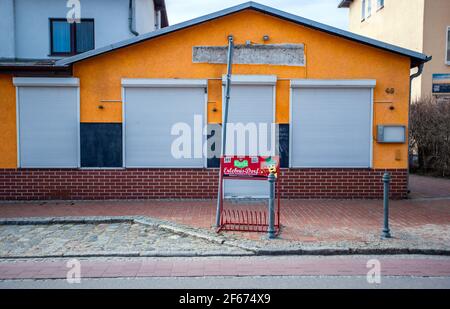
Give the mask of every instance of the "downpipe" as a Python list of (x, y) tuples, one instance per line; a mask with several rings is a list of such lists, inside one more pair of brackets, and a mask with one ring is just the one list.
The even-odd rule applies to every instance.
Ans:
[(410, 188), (410, 183), (409, 179), (410, 173), (410, 143), (410, 135), (411, 115), (412, 95), (412, 83), (415, 78), (419, 77), (423, 73), (424, 63), (423, 63), (418, 66), (418, 71), (410, 76), (410, 85), (409, 96), (408, 117), (408, 130), (407, 134), (408, 138), (407, 151), (407, 194), (411, 193)]
[(129, 0), (129, 15), (128, 22), (129, 30), (133, 35), (138, 36), (139, 34), (133, 27), (133, 0)]

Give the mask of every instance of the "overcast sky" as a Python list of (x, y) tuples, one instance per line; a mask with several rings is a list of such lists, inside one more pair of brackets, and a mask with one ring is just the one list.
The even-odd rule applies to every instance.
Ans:
[[(348, 9), (338, 9), (337, 6), (340, 0), (258, 0), (256, 2), (282, 10), (291, 13), (346, 30), (348, 29)], [(171, 25), (188, 20), (229, 7), (242, 3), (248, 2), (241, 0), (166, 0), (169, 22)]]

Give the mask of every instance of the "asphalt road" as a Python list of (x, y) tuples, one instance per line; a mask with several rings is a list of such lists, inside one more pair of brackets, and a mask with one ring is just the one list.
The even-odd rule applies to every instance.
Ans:
[(390, 289), (450, 289), (450, 277), (382, 277), (380, 285), (375, 283), (371, 284), (367, 282), (366, 277), (328, 276), (316, 277), (318, 276), (270, 276), (264, 277), (252, 276), (250, 277), (183, 277), (161, 278), (157, 277), (147, 278), (118, 278), (96, 279), (84, 279), (78, 284), (74, 283), (70, 284), (65, 280), (12, 280), (0, 281), (0, 289), (70, 289), (74, 288), (81, 289), (115, 289), (119, 288), (124, 289), (273, 289), (326, 289), (333, 288), (356, 289), (375, 289), (379, 288)]

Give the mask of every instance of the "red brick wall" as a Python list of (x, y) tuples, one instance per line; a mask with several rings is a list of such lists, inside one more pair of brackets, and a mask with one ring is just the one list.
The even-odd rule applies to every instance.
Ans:
[[(377, 199), (383, 197), (383, 186), (382, 177), (386, 170), (358, 169), (283, 169), (280, 186), (285, 198), (340, 198), (347, 199), (364, 198)], [(394, 170), (388, 170), (391, 175), (391, 183), (390, 192), (391, 198), (398, 199), (406, 198), (407, 192), (407, 170), (398, 169)]]
[[(208, 198), (216, 198), (217, 192), (218, 169), (118, 169), (96, 170), (60, 169), (0, 169), (0, 200), (37, 200), (60, 199), (88, 200), (99, 199), (121, 199)], [(382, 176), (385, 170), (355, 169), (283, 169), (281, 173), (282, 177), (281, 185), (283, 197), (293, 198), (381, 198), (383, 193)], [(392, 175), (391, 196), (395, 198), (406, 198), (406, 170), (390, 170)]]

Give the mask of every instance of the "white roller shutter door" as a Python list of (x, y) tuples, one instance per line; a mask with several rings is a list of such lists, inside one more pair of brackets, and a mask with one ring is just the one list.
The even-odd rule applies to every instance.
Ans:
[[(234, 75), (231, 88), (231, 96), (228, 113), (228, 121), (226, 155), (269, 155), (266, 153), (261, 153), (260, 150), (275, 150), (275, 147), (271, 147), (271, 143), (275, 143), (275, 133), (271, 126), (274, 122), (275, 87), (276, 81), (276, 76), (256, 76)], [(227, 179), (224, 183), (224, 193), (225, 197), (254, 198), (267, 197), (269, 192), (268, 181), (253, 181), (231, 180)], [(235, 125), (239, 123), (245, 126), (254, 125), (258, 128), (258, 136), (251, 136), (247, 133), (245, 137), (245, 147), (238, 148), (236, 144), (238, 140), (236, 133), (233, 139), (231, 130), (230, 132), (230, 123)], [(265, 141), (261, 143), (260, 136), (262, 133), (260, 130), (260, 124), (264, 124), (267, 129), (267, 137)], [(257, 153), (251, 153), (250, 144), (257, 145)], [(270, 155), (276, 155), (272, 151)]]
[(326, 167), (363, 168), (371, 167), (372, 135), (372, 88), (376, 83), (371, 82), (366, 85), (353, 85), (344, 83), (337, 88), (326, 84), (319, 87), (314, 85), (310, 87), (308, 85), (294, 86), (292, 90), (291, 123), (291, 152), (290, 159), (292, 167)]
[[(124, 120), (125, 132), (124, 136), (125, 162), (125, 167), (160, 167), (164, 168), (177, 167), (189, 167), (200, 168), (205, 166), (204, 156), (195, 157), (194, 132), (194, 119), (195, 115), (202, 117), (201, 130), (205, 121), (205, 95), (206, 81), (192, 82), (179, 80), (165, 81), (158, 80), (134, 81), (130, 79), (123, 82), (124, 90)], [(177, 158), (172, 152), (172, 144), (179, 135), (171, 135), (172, 127), (178, 123), (187, 124), (191, 131), (190, 144), (192, 157)], [(204, 138), (202, 133), (202, 144)]]
[(14, 83), (17, 88), (18, 154), (19, 166), (23, 168), (72, 168), (79, 167), (79, 116), (78, 79), (74, 78), (15, 78)]

